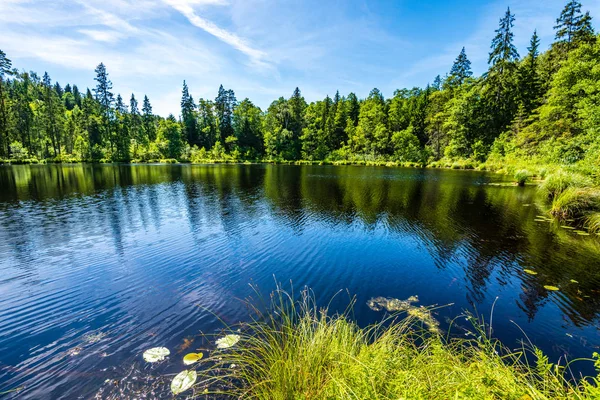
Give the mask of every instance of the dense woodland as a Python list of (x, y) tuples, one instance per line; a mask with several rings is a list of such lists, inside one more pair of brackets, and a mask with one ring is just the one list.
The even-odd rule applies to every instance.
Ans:
[(149, 98), (138, 99), (133, 95), (128, 99), (114, 93), (106, 66), (101, 63), (96, 69), (96, 87), (82, 90), (75, 85), (53, 82), (48, 74), (16, 71), (5, 53), (0, 50), (0, 158), (17, 162), (57, 161), (144, 161), (173, 160), (199, 162), (211, 160), (309, 160), (361, 162), (375, 161), (441, 165), (452, 163), (474, 167), (486, 161), (530, 160), (541, 163), (570, 164), (589, 172), (600, 166), (600, 42), (592, 26), (592, 18), (577, 1), (571, 0), (564, 8), (555, 25), (556, 39), (545, 52), (540, 49), (538, 36), (534, 30), (526, 54), (521, 56), (514, 45), (512, 28), (515, 18), (509, 8), (501, 18), (489, 54), (489, 70), (479, 77), (473, 76), (466, 49), (462, 50), (445, 77), (438, 76), (425, 88), (399, 89), (387, 100), (378, 89), (373, 89), (364, 100), (353, 94), (328, 96), (322, 100), (308, 104), (297, 87), (289, 98), (281, 97), (263, 111), (248, 99), (238, 101), (233, 90), (220, 87), (214, 100), (194, 98), (183, 81), (180, 117), (154, 115)]

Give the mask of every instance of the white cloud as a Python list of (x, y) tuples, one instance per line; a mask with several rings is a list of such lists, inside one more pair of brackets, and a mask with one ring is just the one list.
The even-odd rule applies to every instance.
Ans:
[(197, 15), (192, 6), (195, 4), (216, 4), (221, 5), (226, 4), (220, 0), (165, 0), (165, 2), (180, 12), (195, 26), (205, 31), (250, 57), (253, 65), (268, 67), (268, 63), (265, 61), (266, 53), (260, 50), (254, 48), (248, 44), (246, 40), (226, 30), (219, 27), (210, 21)]
[(123, 36), (122, 34), (116, 31), (106, 30), (81, 29), (80, 29), (78, 32), (87, 36), (95, 41), (111, 43), (115, 43), (120, 40)]

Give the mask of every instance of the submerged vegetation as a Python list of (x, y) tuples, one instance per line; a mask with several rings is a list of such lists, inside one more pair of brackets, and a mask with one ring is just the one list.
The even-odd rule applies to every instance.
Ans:
[(474, 327), (470, 330), (463, 328), (462, 338), (455, 338), (427, 328), (435, 308), (413, 307), (416, 297), (406, 300), (375, 298), (368, 304), (381, 311), (389, 305), (392, 310), (380, 323), (364, 328), (352, 321), (350, 307), (345, 313), (330, 315), (327, 309), (319, 308), (307, 289), (296, 302), (289, 293), (278, 290), (272, 296), (272, 307), (265, 313), (253, 307), (257, 314), (251, 323), (241, 325), (235, 335), (237, 345), (223, 349), (217, 348), (192, 371), (184, 371), (175, 378), (173, 384), (178, 391), (181, 377), (198, 380), (194, 389), (197, 396), (223, 395), (230, 398), (277, 399), (374, 399), (429, 398), (585, 399), (600, 396), (595, 377), (575, 381), (569, 374), (569, 363), (564, 360), (554, 365), (536, 346), (524, 344), (516, 350), (508, 349), (490, 336), (491, 326), (469, 315), (462, 316)]

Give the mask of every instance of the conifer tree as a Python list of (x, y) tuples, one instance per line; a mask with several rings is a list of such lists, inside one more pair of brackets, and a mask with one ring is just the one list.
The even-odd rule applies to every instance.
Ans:
[(490, 64), (492, 69), (498, 69), (501, 75), (507, 67), (515, 62), (519, 59), (519, 54), (513, 42), (514, 35), (512, 31), (515, 18), (508, 7), (504, 17), (500, 19), (499, 27), (496, 31), (496, 35), (492, 41), (491, 48), (492, 50), (489, 55), (488, 63)]
[(539, 75), (537, 70), (539, 53), (539, 48), (540, 40), (537, 34), (535, 30), (531, 39), (527, 57), (519, 68), (519, 101), (523, 112), (528, 114), (539, 105), (539, 98), (541, 95), (541, 84)]
[(234, 135), (233, 125), (232, 121), (234, 108), (235, 108), (236, 102), (235, 94), (233, 90), (225, 90), (222, 84), (220, 86), (219, 91), (215, 101), (215, 107), (217, 115), (220, 138), (221, 144), (224, 145), (227, 138)]
[[(449, 85), (453, 87), (463, 84), (465, 80), (473, 75), (471, 68), (471, 63), (467, 57), (466, 52), (464, 46), (459, 55), (455, 61), (451, 69), (450, 74), (448, 81)], [(439, 91), (440, 82), (439, 75), (437, 76), (438, 81), (437, 86)]]
[(4, 81), (6, 76), (12, 74), (12, 69), (11, 71), (12, 64), (11, 60), (7, 58), (6, 54), (0, 49), (0, 156), (5, 156), (8, 152), (8, 119), (5, 100), (4, 97)]
[(112, 82), (109, 80), (107, 71), (104, 64), (100, 63), (95, 70), (97, 76), (93, 79), (97, 82), (96, 88), (94, 90), (95, 97), (99, 104), (102, 117), (102, 121), (105, 139), (110, 141), (111, 145), (111, 150), (114, 146), (114, 141), (110, 132), (110, 125), (113, 114), (112, 106), (114, 102), (113, 92), (111, 92), (112, 88)]
[(156, 140), (156, 132), (157, 134), (155, 118), (153, 114), (153, 110), (150, 101), (145, 94), (144, 98), (142, 110), (143, 114), (143, 123), (145, 134), (148, 140), (152, 142)]
[(198, 140), (197, 123), (195, 112), (195, 104), (193, 98), (189, 93), (188, 87), (184, 79), (182, 92), (181, 107), (181, 115), (184, 127), (184, 136), (190, 144), (197, 144)]

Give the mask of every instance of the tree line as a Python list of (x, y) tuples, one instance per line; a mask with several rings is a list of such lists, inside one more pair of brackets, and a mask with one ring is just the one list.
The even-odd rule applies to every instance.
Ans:
[(591, 168), (600, 165), (600, 42), (595, 34), (589, 12), (582, 12), (581, 2), (571, 0), (564, 7), (555, 26), (555, 40), (546, 51), (540, 51), (540, 40), (534, 30), (525, 56), (521, 57), (514, 43), (513, 27), (516, 16), (508, 9), (501, 19), (491, 44), (487, 71), (479, 77), (474, 77), (466, 50), (462, 49), (448, 73), (437, 77), (425, 88), (399, 89), (387, 100), (377, 88), (362, 100), (352, 93), (330, 97), (308, 104), (297, 87), (289, 98), (281, 97), (263, 111), (248, 99), (238, 101), (233, 90), (220, 87), (215, 99), (194, 99), (184, 80), (180, 115), (163, 118), (154, 114), (150, 100), (145, 95), (141, 105), (132, 93), (129, 102), (114, 93), (105, 64), (96, 67), (95, 87), (81, 92), (77, 85), (53, 83), (49, 75), (16, 71), (5, 53), (0, 50), (0, 158), (17, 160), (94, 161), (148, 161), (166, 159), (185, 161), (220, 160), (269, 160), (390, 161), (429, 164), (441, 161), (464, 160), (479, 162), (509, 158), (532, 158), (554, 163), (583, 163)]

